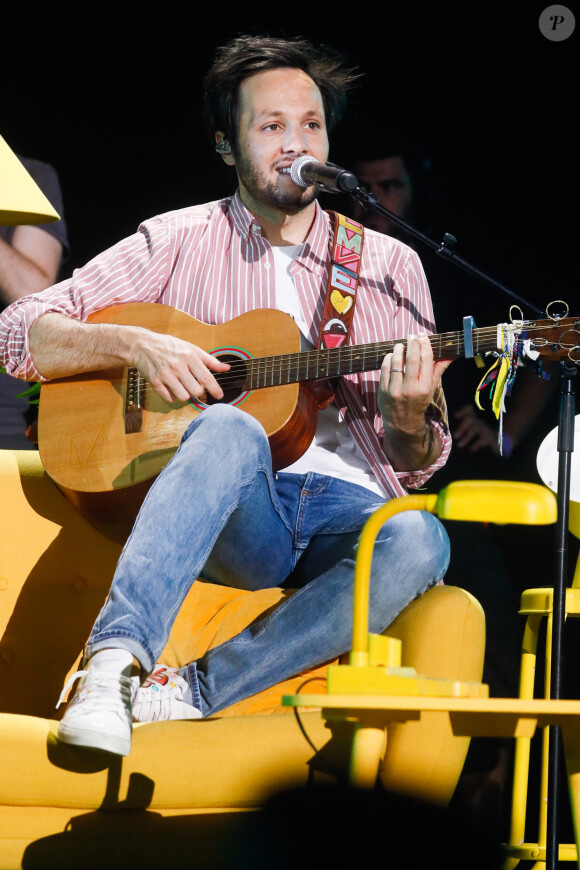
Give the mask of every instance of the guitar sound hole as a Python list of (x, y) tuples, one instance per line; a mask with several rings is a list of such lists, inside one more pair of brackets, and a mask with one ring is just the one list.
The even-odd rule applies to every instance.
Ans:
[(230, 364), (233, 367), (229, 371), (221, 373), (213, 373), (216, 379), (224, 391), (224, 397), (220, 400), (216, 399), (208, 393), (206, 397), (205, 404), (210, 405), (221, 403), (234, 403), (242, 393), (246, 392), (248, 388), (246, 385), (247, 369), (246, 362), (237, 355), (224, 353), (226, 354), (215, 354), (216, 358), (223, 362)]

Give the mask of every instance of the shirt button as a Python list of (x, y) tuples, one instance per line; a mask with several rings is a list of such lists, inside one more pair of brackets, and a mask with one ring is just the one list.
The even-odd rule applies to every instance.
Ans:
[(265, 270), (266, 269), (270, 269), (271, 268), (271, 264), (268, 260), (264, 265)]

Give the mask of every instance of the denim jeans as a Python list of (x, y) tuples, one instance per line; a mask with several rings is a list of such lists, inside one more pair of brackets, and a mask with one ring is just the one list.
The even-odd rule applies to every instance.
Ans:
[[(194, 703), (205, 716), (349, 650), (352, 637), (353, 574), (357, 542), (366, 519), (385, 501), (366, 488), (315, 472), (302, 475), (272, 472), (270, 449), (263, 427), (245, 412), (227, 405), (213, 405), (196, 418), (188, 428), (175, 455), (152, 486), (118, 562), (110, 593), (95, 623), (85, 650), (85, 657), (111, 645), (131, 651), (149, 674), (167, 642), (170, 629), (183, 601), (198, 575), (220, 584), (251, 590), (283, 585), (299, 589), (269, 614), (184, 669), (192, 689)], [(383, 527), (377, 539), (372, 561), (369, 624), (371, 632), (382, 632), (409, 602), (443, 578), (450, 557), (447, 535), (436, 517), (422, 511), (409, 511), (394, 516)]]

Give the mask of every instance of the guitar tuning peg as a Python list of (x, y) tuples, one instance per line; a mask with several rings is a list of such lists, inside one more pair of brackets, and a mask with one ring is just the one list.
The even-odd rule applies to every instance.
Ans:
[[(556, 322), (568, 316), (569, 311), (569, 307), (567, 303), (562, 300), (555, 300), (546, 305), (546, 314), (552, 321)], [(565, 307), (562, 312), (557, 312), (551, 313), (551, 307), (559, 304)]]
[[(511, 305), (509, 311), (510, 323), (515, 324), (520, 324), (523, 322), (524, 318), (523, 312), (521, 308), (517, 305)], [(517, 310), (521, 316), (514, 320), (513, 312)]]

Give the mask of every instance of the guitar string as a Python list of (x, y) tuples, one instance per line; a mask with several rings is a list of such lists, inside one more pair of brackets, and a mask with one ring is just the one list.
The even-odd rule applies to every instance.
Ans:
[[(215, 374), (220, 386), (225, 389), (232, 388), (243, 391), (283, 385), (308, 380), (317, 380), (357, 372), (356, 368), (343, 372), (321, 372), (322, 365), (317, 365), (314, 373), (308, 373), (309, 366), (302, 361), (309, 353), (313, 362), (319, 357), (320, 351), (313, 350), (294, 354), (269, 356), (250, 359), (246, 361), (233, 362), (229, 371)], [(371, 345), (359, 345), (358, 348), (365, 348), (365, 359), (362, 371), (379, 370), (380, 363), (368, 365), (372, 352), (383, 355), (404, 339), (389, 342), (382, 342)], [(321, 362), (338, 363), (339, 367), (348, 360), (340, 360), (340, 351), (351, 351), (348, 355), (352, 357), (357, 346), (345, 346), (344, 348), (323, 351), (324, 356)], [(140, 375), (139, 390), (147, 393), (153, 387)], [(283, 373), (284, 377), (280, 382), (267, 383), (267, 379), (275, 375), (280, 378)], [(495, 335), (495, 328), (489, 332)], [(440, 358), (445, 359), (443, 353)]]
[[(300, 369), (307, 369), (319, 362), (317, 369), (325, 365), (346, 363), (358, 354), (364, 358), (364, 362), (368, 363), (374, 356), (383, 356), (398, 343), (405, 343), (404, 338), (373, 343), (354, 345), (345, 345), (341, 348), (315, 349), (293, 353), (252, 357), (246, 360), (232, 361), (230, 369), (222, 373), (214, 373), (218, 378), (221, 386), (238, 381), (240, 377), (251, 378), (255, 376), (262, 378), (274, 372), (279, 373), (283, 370), (289, 375), (291, 369), (295, 369), (297, 374)], [(436, 335), (436, 339), (443, 341), (446, 336), (464, 335), (461, 332)], [(151, 385), (144, 379), (142, 388), (149, 389)], [(318, 379), (314, 374), (311, 379)], [(497, 333), (494, 328), (493, 335)], [(372, 365), (370, 370), (376, 367)]]
[[(346, 345), (340, 348), (330, 349), (315, 349), (294, 353), (252, 358), (232, 363), (230, 369), (223, 373), (218, 373), (220, 386), (235, 385), (241, 376), (246, 377), (256, 375), (263, 377), (275, 370), (279, 373), (283, 367), (287, 375), (294, 366), (309, 368), (306, 358), (313, 362), (318, 358), (325, 362), (342, 364), (341, 357), (352, 357), (361, 352), (369, 359), (373, 353), (383, 355), (399, 343), (405, 344), (406, 339), (391, 339), (379, 342), (355, 345)], [(445, 343), (450, 347), (455, 343), (458, 349), (462, 347), (464, 342), (464, 335), (462, 331), (428, 335), (431, 344), (440, 347)], [(497, 334), (497, 326), (476, 329), (477, 337), (482, 340), (495, 338)], [(550, 322), (544, 325), (532, 327), (526, 325), (526, 331), (535, 333), (554, 328), (555, 323)], [(143, 378), (139, 389), (149, 390), (152, 386)], [(263, 371), (254, 371), (262, 367)], [(312, 376), (313, 380), (319, 378)]]
[[(274, 366), (289, 362), (300, 365), (300, 361), (307, 359), (313, 361), (320, 357), (325, 362), (341, 362), (340, 356), (352, 357), (361, 352), (370, 358), (373, 353), (384, 355), (389, 348), (393, 348), (398, 343), (405, 343), (405, 339), (392, 339), (379, 342), (355, 345), (345, 345), (341, 348), (315, 349), (293, 353), (255, 357), (245, 360), (234, 361), (228, 371), (223, 373), (218, 373), (221, 383), (228, 380), (234, 380), (250, 368)], [(428, 336), (431, 340), (437, 338), (439, 343), (445, 341), (449, 342), (446, 337), (459, 338), (464, 334), (454, 332)], [(496, 328), (490, 328), (490, 336), (496, 337)]]

